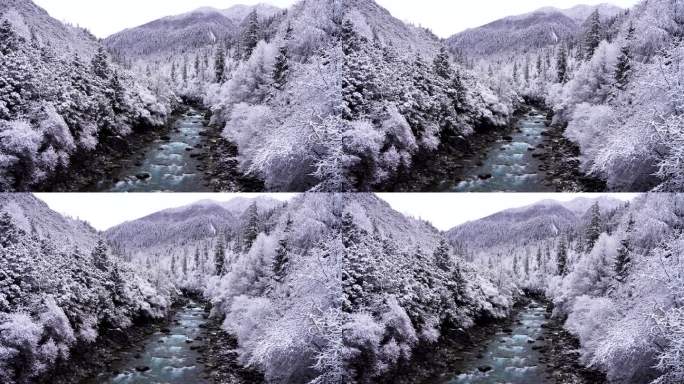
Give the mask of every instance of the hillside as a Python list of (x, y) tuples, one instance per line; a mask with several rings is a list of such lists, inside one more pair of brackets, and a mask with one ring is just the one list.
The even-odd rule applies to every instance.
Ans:
[(251, 12), (256, 11), (260, 18), (270, 18), (282, 11), (278, 8), (263, 4), (253, 6), (237, 5), (228, 9), (222, 10), (208, 7), (200, 8), (184, 14), (166, 17), (132, 28), (116, 33), (106, 38), (103, 42), (107, 48), (121, 58), (135, 59), (156, 57), (162, 55), (178, 54), (195, 51), (197, 49), (239, 39), (245, 21)]
[(598, 10), (602, 18), (614, 17), (621, 12), (620, 8), (606, 4), (595, 6), (581, 5), (568, 9), (560, 9), (552, 7), (545, 7), (531, 13), (503, 18), (480, 27), (467, 30), (447, 38), (447, 44), (452, 50), (469, 57), (484, 57), (501, 54), (510, 53), (522, 54), (528, 52), (534, 52), (539, 49), (577, 38), (582, 31), (583, 25), (592, 12)]
[(599, 203), (599, 207), (605, 212), (623, 205), (623, 201), (603, 197), (598, 199), (580, 198), (569, 202), (545, 201), (526, 207), (507, 210), (482, 219), (460, 225), (447, 231), (446, 235), (452, 243), (472, 249), (483, 250), (504, 247), (523, 246), (558, 237), (586, 223), (585, 217), (594, 203)]
[(97, 231), (85, 222), (65, 217), (49, 208), (43, 201), (30, 194), (16, 194), (0, 193), (0, 212), (9, 213), (16, 226), (27, 233), (36, 235), (41, 238), (50, 237), (61, 250), (70, 250), (76, 247), (83, 249), (90, 249), (94, 248), (99, 238)]
[(29, 0), (3, 0), (0, 4), (0, 21), (7, 20), (12, 24), (18, 34), (27, 40), (37, 39), (41, 45), (50, 44), (60, 55), (69, 56), (74, 53), (89, 59), (93, 56), (99, 45), (96, 38), (86, 30), (65, 24), (53, 18), (44, 10)]

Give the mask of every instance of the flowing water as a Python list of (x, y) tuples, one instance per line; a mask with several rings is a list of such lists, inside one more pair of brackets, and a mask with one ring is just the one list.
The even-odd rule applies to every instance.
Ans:
[(200, 169), (201, 163), (196, 157), (202, 152), (202, 138), (201, 134), (206, 128), (203, 115), (195, 109), (189, 109), (176, 123), (168, 136), (156, 141), (146, 149), (143, 159), (122, 170), (118, 181), (112, 185), (100, 186), (107, 192), (161, 192), (165, 191), (180, 192), (204, 192), (210, 190), (204, 185), (203, 175)]
[(206, 323), (204, 309), (197, 303), (191, 302), (176, 314), (175, 318), (168, 329), (153, 334), (146, 342), (141, 352), (132, 352), (123, 359), (119, 369), (120, 373), (112, 377), (98, 378), (97, 383), (120, 384), (207, 384), (210, 382), (202, 378), (203, 365), (199, 361), (201, 354), (197, 351), (198, 346), (197, 339), (201, 337), (202, 331), (202, 325)]
[(533, 301), (517, 315), (514, 324), (510, 329), (497, 333), (490, 342), (485, 352), (470, 360), (464, 361), (463, 373), (452, 378), (444, 384), (496, 384), (500, 383), (513, 384), (540, 384), (549, 383), (545, 379), (544, 364), (539, 361), (542, 354), (538, 351), (538, 347), (543, 345), (543, 341), (538, 340), (543, 334), (542, 325), (548, 322), (545, 317), (546, 309), (539, 303)]
[(518, 122), (516, 131), (506, 140), (502, 140), (493, 145), (486, 159), (477, 167), (467, 172), (464, 181), (460, 182), (452, 191), (459, 192), (537, 192), (554, 191), (552, 187), (544, 185), (544, 175), (539, 168), (541, 161), (533, 156), (535, 149), (544, 142), (542, 133), (547, 130), (546, 116), (538, 110), (533, 109)]

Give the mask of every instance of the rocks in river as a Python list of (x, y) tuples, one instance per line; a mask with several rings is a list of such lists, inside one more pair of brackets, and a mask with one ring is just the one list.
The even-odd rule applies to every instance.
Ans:
[(478, 175), (479, 179), (484, 180), (488, 180), (492, 178), (494, 176), (491, 174), (485, 174), (481, 175)]
[(482, 366), (478, 367), (478, 370), (483, 373), (489, 372), (493, 370), (494, 369), (490, 366)]
[(514, 331), (510, 328), (505, 328), (501, 331), (508, 334), (512, 334), (513, 332)]
[(134, 369), (139, 372), (146, 372), (150, 370), (150, 367), (148, 366), (138, 366)]
[(151, 177), (150, 173), (144, 172), (136, 175), (136, 178), (140, 180), (146, 180), (150, 178)]
[(163, 135), (165, 136), (161, 136), (160, 139), (163, 141), (171, 141), (171, 137), (167, 135)]
[(171, 332), (172, 331), (168, 328), (163, 328), (159, 331), (162, 333), (166, 334), (170, 334)]
[(508, 142), (512, 142), (514, 140), (512, 136), (508, 135), (507, 135), (503, 137), (503, 140)]

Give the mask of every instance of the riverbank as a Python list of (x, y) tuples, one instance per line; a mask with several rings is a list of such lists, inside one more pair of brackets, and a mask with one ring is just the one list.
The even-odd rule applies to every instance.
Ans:
[(35, 382), (35, 384), (100, 384), (131, 370), (131, 364), (134, 364), (133, 370), (139, 372), (148, 372), (152, 367), (141, 362), (152, 339), (156, 337), (168, 337), (174, 328), (185, 328), (184, 321), (179, 316), (191, 306), (200, 303), (205, 322), (199, 325), (200, 333), (187, 344), (189, 349), (198, 355), (197, 362), (201, 364), (200, 374), (194, 375), (198, 381), (219, 384), (225, 383), (242, 384), (264, 384), (263, 375), (255, 370), (246, 368), (239, 363), (236, 350), (238, 342), (233, 336), (221, 329), (222, 320), (209, 317), (211, 305), (195, 295), (177, 300), (163, 319), (140, 319), (132, 326), (126, 329), (109, 330), (101, 333), (95, 343), (78, 345), (74, 348), (68, 361), (61, 361), (52, 369)]
[[(205, 146), (207, 149), (207, 155), (200, 159), (202, 161), (204, 174), (208, 181), (208, 186), (215, 192), (261, 192), (265, 190), (264, 182), (255, 177), (247, 175), (240, 171), (237, 157), (239, 153), (238, 147), (222, 135), (222, 127), (209, 123), (203, 135), (205, 139)], [(208, 115), (206, 120), (210, 120)]]
[[(497, 335), (511, 335), (514, 328), (524, 326), (517, 316), (532, 302), (531, 298), (524, 297), (517, 303), (509, 317), (499, 321), (481, 320), (472, 328), (465, 330), (447, 330), (436, 344), (421, 344), (414, 350), (411, 361), (403, 361), (391, 371), (371, 382), (378, 384), (429, 384), (448, 383), (458, 377), (466, 377), (474, 362), (483, 359), (491, 349)], [(544, 307), (544, 317), (548, 320), (542, 325), (543, 333), (535, 339), (532, 349), (541, 354), (540, 361), (542, 370), (537, 373), (543, 377), (544, 384), (603, 384), (608, 381), (602, 373), (584, 367), (579, 363), (577, 351), (579, 345), (577, 339), (564, 330), (562, 319), (551, 319), (552, 304), (543, 298), (533, 297), (535, 301), (542, 303)], [(490, 365), (478, 366), (479, 372), (486, 373), (494, 368)]]
[(102, 140), (98, 145), (96, 149), (90, 152), (74, 154), (71, 158), (69, 167), (65, 169), (59, 169), (45, 182), (35, 188), (33, 192), (96, 192), (99, 184), (104, 181), (114, 182), (121, 169), (128, 165), (144, 159), (144, 154), (139, 149), (146, 148), (163, 137), (168, 136), (178, 120), (189, 107), (179, 105), (163, 126), (159, 127), (142, 126), (134, 129), (132, 133), (125, 137), (112, 137)]
[[(519, 176), (511, 175), (512, 180), (518, 180), (523, 186), (530, 181), (525, 178), (533, 176), (538, 179), (539, 189), (535, 192), (601, 192), (607, 189), (605, 182), (585, 175), (579, 169), (579, 148), (564, 136), (564, 128), (552, 124), (552, 111), (542, 105), (522, 105), (516, 112), (507, 126), (501, 128), (483, 127), (468, 137), (454, 136), (443, 138), (439, 148), (436, 152), (416, 154), (411, 170), (403, 170), (391, 181), (376, 187), (383, 192), (449, 192), (482, 188), (479, 184), (492, 184), (493, 171), (508, 167), (504, 158), (502, 165), (490, 164), (490, 156), (495, 158), (506, 155), (512, 159), (517, 157), (529, 160), (526, 164), (509, 164), (514, 172), (523, 172)], [(528, 148), (523, 148), (523, 143), (514, 143), (515, 138), (524, 138), (537, 128), (524, 126), (532, 111), (538, 111), (543, 115), (546, 128), (541, 131), (541, 140)], [(511, 189), (517, 188), (514, 184)]]

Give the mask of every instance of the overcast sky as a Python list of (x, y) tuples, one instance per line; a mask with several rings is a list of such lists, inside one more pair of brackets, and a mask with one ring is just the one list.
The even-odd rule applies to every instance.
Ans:
[[(98, 230), (105, 230), (126, 221), (134, 220), (165, 209), (179, 207), (207, 199), (226, 202), (238, 196), (245, 197), (268, 196), (285, 202), (297, 194), (194, 194), (176, 193), (156, 194), (152, 193), (130, 194), (121, 193), (101, 194), (72, 194), (46, 193), (35, 195), (44, 201), (54, 210), (66, 215), (88, 221)], [(440, 230), (446, 230), (468, 221), (476, 220), (506, 209), (526, 206), (542, 200), (568, 201), (583, 196), (596, 198), (599, 194), (518, 194), (514, 193), (498, 194), (464, 194), (460, 193), (438, 194), (377, 194), (399, 212), (418, 218), (428, 220)], [(625, 201), (633, 199), (636, 194), (605, 194)]]
[[(285, 8), (293, 4), (296, 0), (34, 0), (35, 3), (44, 8), (55, 18), (88, 28), (97, 36), (103, 38), (124, 29), (137, 26), (162, 17), (187, 12), (200, 7), (209, 6), (224, 9), (236, 4), (247, 4), (266, 3)], [(578, 4), (598, 4), (606, 2), (623, 7), (633, 6), (639, 0), (479, 0), (475, 1), (453, 0), (375, 0), (381, 5), (386, 8), (397, 18), (430, 28), (441, 37), (447, 37), (465, 29), (479, 26), (506, 16), (529, 12), (545, 6), (554, 6), (560, 8), (568, 8)]]

